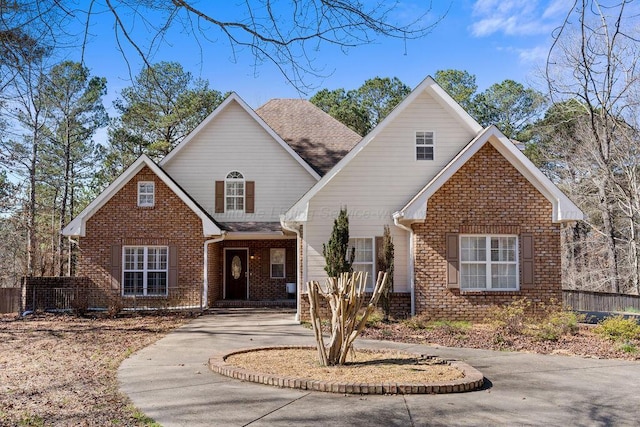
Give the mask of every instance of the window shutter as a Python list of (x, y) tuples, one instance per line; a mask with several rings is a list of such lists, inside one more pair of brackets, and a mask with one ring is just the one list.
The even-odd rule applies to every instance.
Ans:
[(447, 288), (460, 288), (459, 277), (459, 241), (457, 233), (445, 233), (447, 271)]
[(285, 249), (286, 261), (285, 269), (285, 273), (286, 277), (295, 277), (296, 273), (295, 264), (295, 255), (296, 251), (291, 249)]
[(245, 213), (254, 213), (255, 209), (255, 181), (246, 181), (245, 185), (246, 195), (245, 200), (246, 206)]
[(377, 236), (376, 235), (374, 245), (375, 243), (375, 268), (376, 268), (374, 280), (375, 279), (377, 278), (377, 273), (381, 271), (382, 271), (382, 267), (380, 264), (380, 260), (382, 255), (383, 237), (381, 236)]
[(225, 188), (225, 181), (215, 181), (215, 213), (224, 213), (225, 209), (224, 210), (225, 194), (224, 195)]
[(270, 267), (270, 248), (266, 248), (262, 250), (262, 273), (263, 277), (268, 278), (271, 276)]
[(169, 246), (169, 258), (168, 281), (168, 288), (174, 288), (178, 286), (178, 251), (177, 246)]
[(522, 279), (521, 288), (530, 287), (534, 285), (534, 243), (533, 234), (528, 233), (526, 234), (521, 234), (520, 238), (521, 244), (521, 261)]
[(116, 290), (120, 289), (120, 284), (122, 276), (122, 246), (118, 244), (111, 245), (111, 258), (110, 262), (111, 284), (111, 289)]

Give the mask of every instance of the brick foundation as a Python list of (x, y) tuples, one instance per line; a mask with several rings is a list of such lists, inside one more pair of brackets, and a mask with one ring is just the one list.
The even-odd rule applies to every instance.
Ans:
[[(403, 319), (409, 317), (411, 313), (411, 297), (409, 293), (393, 293), (391, 296), (391, 307), (390, 312), (391, 316), (397, 319)], [(301, 321), (310, 321), (310, 308), (308, 294), (305, 293), (301, 295), (300, 301), (300, 313)], [(331, 311), (325, 299), (321, 299), (319, 311), (322, 319), (331, 319)], [(364, 301), (368, 301), (372, 294), (367, 293)], [(377, 307), (381, 307), (380, 302)]]

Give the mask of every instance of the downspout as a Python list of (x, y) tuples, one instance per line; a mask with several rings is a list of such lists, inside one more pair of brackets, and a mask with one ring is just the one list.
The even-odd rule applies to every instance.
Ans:
[(409, 278), (410, 282), (411, 302), (411, 315), (414, 316), (415, 314), (415, 274), (414, 243), (414, 232), (412, 228), (400, 223), (400, 219), (403, 219), (404, 214), (398, 211), (393, 214), (394, 225), (401, 229), (409, 232)]
[(301, 317), (301, 301), (302, 279), (302, 272), (300, 268), (301, 250), (301, 245), (300, 224), (296, 221), (297, 228), (290, 227), (284, 219), (284, 216), (281, 216), (280, 223), (283, 229), (292, 232), (296, 234), (296, 267), (297, 271), (296, 286), (296, 310), (295, 321), (300, 323)]
[(203, 282), (203, 292), (201, 304), (201, 309), (205, 309), (209, 308), (208, 305), (208, 245), (214, 243), (218, 243), (224, 240), (227, 232), (223, 231), (220, 237), (204, 241), (204, 259)]

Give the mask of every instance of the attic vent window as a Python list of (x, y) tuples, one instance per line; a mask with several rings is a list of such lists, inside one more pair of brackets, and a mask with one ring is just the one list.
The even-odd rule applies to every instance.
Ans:
[(430, 131), (417, 131), (415, 135), (416, 149), (416, 160), (434, 160), (434, 133)]

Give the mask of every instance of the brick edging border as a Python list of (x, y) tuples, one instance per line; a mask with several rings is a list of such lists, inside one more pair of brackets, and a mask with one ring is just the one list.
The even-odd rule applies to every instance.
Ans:
[[(431, 383), (352, 383), (334, 382), (281, 376), (276, 374), (267, 374), (240, 368), (227, 363), (226, 358), (234, 354), (266, 350), (291, 349), (316, 349), (312, 346), (271, 346), (267, 347), (247, 348), (227, 353), (214, 354), (209, 360), (209, 366), (212, 371), (225, 376), (239, 380), (280, 387), (314, 391), (353, 394), (434, 394), (455, 393), (473, 391), (482, 387), (484, 383), (484, 376), (480, 371), (463, 362), (452, 360), (446, 361), (449, 365), (463, 371), (464, 377), (456, 380)], [(381, 351), (394, 351), (382, 349)]]

